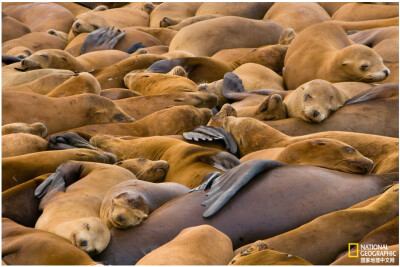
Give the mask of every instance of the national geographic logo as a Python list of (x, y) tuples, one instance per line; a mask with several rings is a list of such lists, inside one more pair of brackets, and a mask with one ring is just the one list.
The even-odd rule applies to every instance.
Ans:
[[(358, 258), (359, 256), (359, 244), (357, 243), (349, 243), (348, 246), (348, 257), (351, 258)], [(355, 247), (355, 251), (354, 249)]]

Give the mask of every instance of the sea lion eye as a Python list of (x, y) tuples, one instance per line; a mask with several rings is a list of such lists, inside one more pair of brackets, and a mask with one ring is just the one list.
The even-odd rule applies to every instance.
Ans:
[(316, 144), (321, 145), (325, 145), (325, 143), (323, 142), (319, 142)]
[(40, 56), (46, 59), (48, 59), (48, 56), (44, 54), (41, 54)]
[(352, 153), (355, 152), (355, 149), (351, 147), (347, 146), (343, 148), (345, 149), (344, 150), (348, 153)]
[(306, 101), (310, 99), (312, 99), (311, 95), (307, 94), (304, 95), (304, 100)]
[(368, 68), (368, 64), (364, 64), (363, 65), (362, 64), (360, 68), (362, 69), (360, 70), (366, 70)]

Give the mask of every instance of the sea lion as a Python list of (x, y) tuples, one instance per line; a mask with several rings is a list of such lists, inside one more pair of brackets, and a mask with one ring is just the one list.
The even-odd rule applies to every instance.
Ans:
[[(134, 28), (138, 30), (151, 35), (159, 40), (163, 45), (168, 46), (175, 35), (176, 35), (177, 31), (177, 30), (168, 29), (162, 28), (153, 28), (149, 27), (135, 26)], [(149, 45), (146, 46), (149, 47)]]
[(16, 46), (16, 47), (9, 49), (7, 52), (8, 55), (14, 56), (18, 58), (22, 59), (26, 57), (27, 57), (32, 54), (32, 51), (29, 49), (25, 47), (21, 46)]
[(47, 130), (46, 126), (42, 123), (34, 123), (30, 124), (22, 123), (9, 123), (11, 124), (6, 124), (2, 126), (2, 136), (14, 133), (26, 133), (36, 135), (41, 137), (45, 137), (47, 134)]
[(124, 99), (139, 96), (141, 96), (141, 94), (132, 91), (125, 88), (111, 88), (109, 89), (101, 90), (100, 95), (109, 99), (114, 100)]
[[(358, 81), (367, 82), (375, 82), (384, 80), (390, 73), (389, 69), (383, 64), (382, 59), (375, 51), (368, 47), (356, 44), (352, 44), (342, 27), (330, 22), (325, 22), (312, 25), (298, 34), (291, 44), (286, 54), (285, 61), (285, 68), (283, 76), (287, 89), (292, 90), (304, 83), (314, 79), (322, 79), (331, 82)], [(314, 44), (312, 50), (309, 49), (310, 44)], [(307, 71), (298, 72), (301, 69), (306, 69)]]
[[(5, 7), (2, 11), (8, 15), (20, 21), (25, 24), (30, 28), (32, 32), (44, 32), (51, 28), (55, 29), (59, 31), (68, 32), (72, 24), (74, 19), (74, 15), (67, 9), (55, 3), (27, 3), (22, 5)], [(43, 16), (43, 12), (47, 12), (48, 16)]]
[(178, 31), (184, 27), (200, 21), (202, 21), (219, 17), (219, 15), (198, 15), (200, 16), (196, 16), (183, 19), (179, 18), (165, 17), (160, 21), (160, 27), (167, 27), (167, 29), (171, 29), (177, 31)]
[[(33, 123), (38, 121), (45, 124), (49, 134), (60, 131), (66, 130), (85, 125), (100, 123), (123, 122), (131, 122), (135, 120), (126, 114), (115, 104), (110, 100), (101, 96), (92, 94), (85, 94), (59, 98), (48, 97), (32, 93), (22, 92), (3, 92), (2, 96), (3, 102), (3, 119), (2, 124), (7, 124), (17, 122)], [(44, 109), (41, 107), (52, 107), (52, 109)], [(31, 114), (27, 118), (26, 114)]]
[(195, 16), (196, 11), (202, 3), (200, 2), (164, 2), (154, 8), (150, 15), (150, 21), (149, 26), (153, 28), (159, 27), (161, 20), (165, 17), (182, 18), (182, 19)]
[(232, 241), (224, 233), (209, 225), (206, 224), (193, 227), (189, 227), (181, 231), (174, 239), (169, 242), (145, 255), (137, 264), (140, 265), (226, 265), (233, 256), (232, 245)]
[(261, 240), (255, 242), (249, 247), (233, 258), (228, 265), (312, 265), (309, 262), (295, 255), (289, 254), (274, 250), (268, 248), (267, 244)]
[[(398, 191), (399, 189), (398, 184), (390, 188), (378, 198), (370, 204), (364, 207), (358, 208), (340, 210), (323, 215), (295, 229), (267, 239), (263, 241), (269, 248), (299, 256), (315, 265), (329, 264), (340, 251), (348, 247), (348, 243), (357, 242), (366, 234), (375, 228), (380, 226), (389, 220), (398, 215)], [(320, 237), (322, 236), (327, 237), (327, 239)], [(240, 252), (243, 248), (238, 249)]]
[(271, 2), (267, 3), (236, 2), (237, 3), (227, 2), (207, 2), (209, 3), (204, 3), (198, 8), (196, 12), (196, 16), (203, 15), (210, 15), (210, 14), (222, 16), (235, 16), (258, 20), (262, 19), (264, 15), (273, 5)]
[(336, 11), (337, 10), (342, 6), (348, 3), (344, 2), (318, 2), (319, 5), (323, 7), (330, 16), (332, 16)]
[[(180, 231), (188, 227), (204, 224), (209, 224), (226, 234), (232, 241), (234, 249), (257, 240), (277, 235), (295, 228), (321, 215), (340, 209), (344, 209), (356, 203), (380, 193), (382, 188), (392, 183), (398, 179), (398, 174), (388, 175), (354, 175), (311, 166), (292, 165), (277, 167), (276, 163), (269, 161), (264, 167), (272, 166), (258, 175), (243, 188), (221, 209), (213, 216), (206, 218), (202, 216), (205, 209), (201, 204), (206, 198), (206, 194), (212, 197), (209, 190), (192, 192), (171, 201), (154, 212), (140, 225), (134, 228), (121, 231), (116, 229), (111, 230), (112, 238), (108, 247), (96, 259), (105, 264), (134, 264), (146, 254), (158, 247), (173, 239)], [(226, 179), (233, 178), (231, 181), (246, 177), (254, 170), (249, 168), (246, 162), (225, 173)], [(228, 188), (220, 188), (217, 195), (227, 192), (233, 192)], [(229, 181), (220, 178), (216, 178), (217, 185)], [(242, 211), (242, 216), (237, 216), (238, 209)]]
[[(169, 47), (171, 52), (177, 50), (190, 52), (196, 56), (211, 56), (222, 49), (245, 47), (259, 47), (264, 45), (277, 44), (283, 28), (279, 25), (273, 22), (267, 21), (262, 21), (232, 16), (225, 16), (198, 22), (182, 28), (174, 37), (171, 42)], [(269, 32), (265, 35), (255, 34), (258, 32)], [(218, 28), (218, 34), (216, 31)]]
[[(69, 130), (76, 132), (83, 133), (87, 135), (103, 134), (107, 134), (121, 136), (131, 135), (132, 136), (147, 136), (168, 135), (181, 134), (194, 128), (201, 125), (205, 125), (212, 115), (211, 109), (205, 108), (197, 108), (185, 105), (183, 106), (176, 106), (158, 111), (132, 123), (118, 123), (86, 125), (86, 126), (76, 128)], [(155, 124), (155, 120), (160, 123)]]
[(53, 29), (49, 29), (47, 32), (47, 33), (58, 37), (66, 41), (68, 40), (68, 36), (67, 33), (60, 31), (55, 30)]
[(118, 184), (108, 189), (103, 199), (100, 209), (100, 217), (107, 225), (110, 228), (114, 227), (120, 229), (124, 229), (138, 225), (150, 215), (154, 211), (168, 201), (181, 195), (188, 193), (191, 190), (185, 186), (175, 183), (155, 183), (137, 180), (129, 180)]
[(97, 265), (98, 263), (93, 261), (90, 256), (68, 243), (65, 239), (48, 232), (32, 228), (22, 226), (7, 218), (2, 218), (2, 261), (10, 265), (55, 265), (59, 264), (72, 265)]
[(214, 149), (202, 147), (179, 140), (167, 137), (155, 136), (139, 138), (129, 137), (113, 137), (105, 135), (96, 135), (90, 139), (90, 143), (94, 146), (111, 152), (116, 155), (118, 159), (146, 158), (152, 160), (164, 160), (168, 162), (170, 167), (165, 177), (165, 182), (173, 182), (182, 184), (191, 188), (198, 186), (206, 174), (215, 171), (225, 171), (241, 163), (236, 157), (228, 153)]
[(167, 161), (161, 160), (154, 161), (143, 158), (137, 158), (135, 159), (131, 159), (120, 161), (114, 164), (127, 169), (130, 171), (140, 180), (151, 182), (157, 182), (163, 180), (169, 168), (169, 165)]
[(47, 141), (40, 137), (39, 136), (27, 133), (13, 133), (15, 134), (2, 135), (2, 158), (22, 155), (46, 150), (47, 148)]
[(57, 4), (62, 6), (70, 11), (75, 17), (80, 14), (90, 11), (90, 9), (79, 4), (70, 2), (58, 2)]
[(150, 73), (137, 73), (133, 72), (127, 74), (124, 78), (124, 82), (126, 87), (133, 91), (138, 92), (143, 95), (155, 95), (172, 93), (183, 92), (192, 92), (197, 91), (197, 84), (188, 78), (177, 75), (172, 74)]
[[(60, 165), (55, 173), (48, 178), (35, 190), (35, 196), (41, 197), (45, 194), (40, 203), (40, 210), (44, 210), (36, 223), (35, 228), (50, 232), (65, 238), (76, 246), (89, 254), (99, 253), (107, 246), (110, 239), (110, 235), (108, 227), (99, 217), (100, 206), (107, 190), (118, 183), (132, 179), (137, 179), (132, 173), (125, 169), (114, 165), (85, 162), (69, 161)], [(53, 188), (53, 182), (54, 185), (63, 183)]]
[(253, 152), (241, 158), (241, 162), (245, 162), (254, 159), (267, 159), (276, 160), (285, 163), (292, 164), (311, 165), (351, 173), (370, 173), (374, 167), (372, 160), (365, 157), (352, 147), (342, 142), (336, 140), (324, 138), (319, 138), (317, 139), (310, 139), (294, 143), (284, 148), (278, 148), (266, 149)]
[(300, 136), (289, 136), (273, 128), (262, 122), (252, 118), (239, 118), (232, 116), (227, 116), (229, 110), (223, 109), (207, 124), (210, 126), (222, 127), (231, 134), (238, 144), (238, 149), (241, 157), (255, 151), (268, 148), (285, 147), (296, 142), (316, 138), (331, 138), (348, 144), (359, 151), (360, 153), (374, 162), (374, 168), (373, 173), (394, 172), (398, 170), (398, 138), (350, 132), (336, 131), (326, 131)]
[(26, 34), (31, 32), (31, 31), (28, 26), (12, 17), (8, 16), (4, 13), (2, 13), (2, 42), (5, 42), (13, 39), (18, 38)]
[(129, 54), (116, 50), (104, 50), (87, 53), (76, 58), (69, 54), (69, 53), (62, 50), (52, 49), (45, 49), (34, 53), (21, 61), (21, 69), (25, 70), (44, 69), (48, 68), (55, 69), (64, 69), (76, 72), (85, 72), (97, 70), (107, 67), (129, 57)]
[(110, 153), (99, 150), (94, 151), (90, 149), (78, 148), (80, 149), (73, 149), (37, 152), (13, 157), (4, 158), (2, 162), (2, 171), (3, 175), (2, 184), (2, 191), (6, 190), (16, 185), (20, 184), (40, 175), (52, 172), (54, 172), (58, 165), (68, 160), (86, 161), (110, 163), (116, 163), (116, 157)]
[(347, 3), (339, 8), (332, 16), (332, 20), (355, 21), (362, 21), (382, 19), (397, 17), (399, 16), (399, 12), (398, 7), (394, 6), (384, 5), (369, 4), (363, 3)]

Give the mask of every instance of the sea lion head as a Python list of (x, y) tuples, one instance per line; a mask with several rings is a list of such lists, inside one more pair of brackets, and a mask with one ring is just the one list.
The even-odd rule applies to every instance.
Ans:
[(110, 210), (110, 214), (108, 219), (110, 224), (114, 227), (121, 229), (125, 229), (129, 227), (135, 226), (139, 224), (147, 218), (149, 213), (149, 209), (142, 196), (128, 192), (123, 192), (112, 199)]
[(46, 68), (59, 69), (64, 69), (75, 70), (77, 66), (76, 65), (76, 61), (74, 57), (70, 54), (62, 50), (56, 49), (44, 49), (39, 51), (38, 51), (29, 56), (25, 58), (21, 61), (21, 68), (25, 70), (42, 69)]
[(282, 119), (287, 118), (287, 113), (286, 106), (283, 102), (281, 96), (277, 94), (273, 94), (266, 97), (263, 102), (259, 105), (255, 113), (255, 117), (254, 118), (261, 120), (278, 120)]
[(133, 173), (140, 180), (152, 182), (156, 182), (164, 179), (169, 168), (168, 162), (163, 160), (154, 161), (143, 158), (138, 158), (136, 159), (130, 159), (115, 163), (119, 166), (127, 169)]
[(75, 229), (71, 231), (70, 241), (77, 247), (91, 255), (97, 254), (103, 251), (107, 246), (111, 238), (109, 230), (105, 223), (99, 218), (95, 217), (86, 217), (73, 221), (75, 222), (66, 222), (70, 225), (73, 225)]
[[(289, 114), (290, 117), (299, 117), (304, 120), (310, 122), (316, 122), (318, 123), (326, 119), (331, 113), (335, 111), (343, 105), (345, 101), (345, 97), (334, 85), (327, 81), (316, 79), (318, 80), (313, 80), (302, 85), (294, 91), (297, 93), (295, 95), (301, 106), (295, 108), (300, 108), (299, 114)], [(288, 105), (288, 110), (292, 109)]]
[(74, 37), (81, 33), (89, 33), (94, 31), (100, 28), (105, 28), (111, 25), (101, 16), (95, 13), (100, 11), (90, 11), (85, 13), (84, 13), (77, 16), (71, 27), (71, 31)]
[(390, 72), (388, 68), (383, 64), (383, 59), (372, 49), (364, 45), (355, 44), (344, 48), (338, 53), (337, 60), (339, 60), (340, 67), (342, 72), (343, 79), (349, 81), (356, 81), (368, 83), (381, 81), (385, 79), (389, 76)]
[(347, 144), (337, 140), (326, 138), (318, 138), (314, 139), (304, 140), (290, 145), (283, 150), (279, 156), (279, 159), (291, 164), (313, 165), (320, 167), (327, 168), (344, 172), (363, 174), (371, 173), (374, 165), (372, 160), (364, 156), (354, 148)]
[(15, 133), (28, 133), (32, 134), (37, 135), (44, 138), (47, 134), (47, 127), (42, 123), (37, 122), (37, 123), (28, 124), (24, 123), (15, 123), (7, 124), (2, 126), (2, 135), (5, 135)]

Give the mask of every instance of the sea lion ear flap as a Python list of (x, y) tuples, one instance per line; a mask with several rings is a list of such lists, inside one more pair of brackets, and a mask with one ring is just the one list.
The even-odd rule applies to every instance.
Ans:
[(290, 45), (290, 44), (294, 39), (296, 36), (296, 35), (295, 31), (291, 28), (286, 28), (281, 34), (279, 39), (278, 44), (283, 45)]

